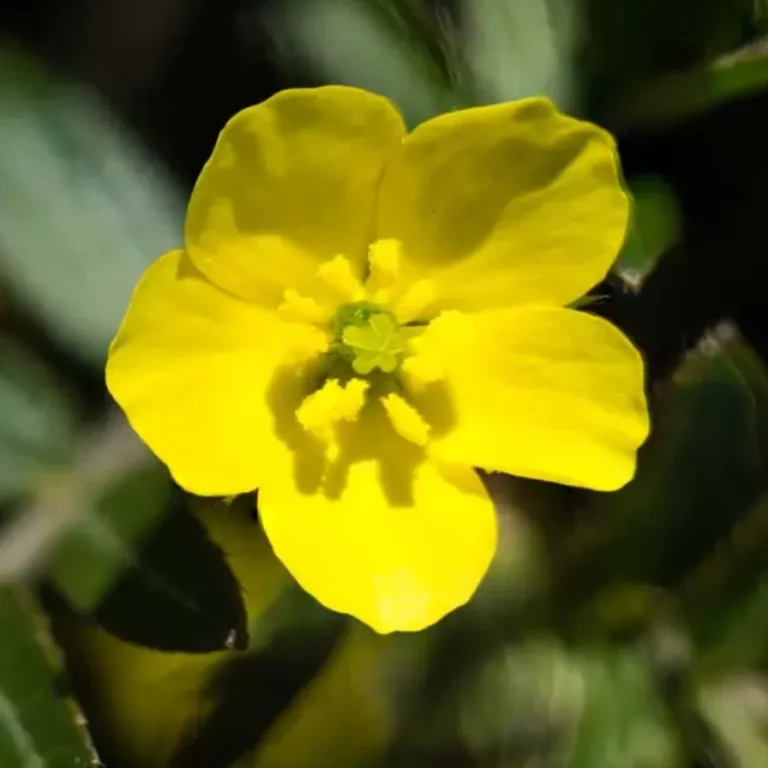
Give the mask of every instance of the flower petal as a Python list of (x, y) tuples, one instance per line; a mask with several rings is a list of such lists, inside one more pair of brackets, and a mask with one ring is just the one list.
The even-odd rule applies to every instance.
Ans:
[[(630, 480), (634, 473), (637, 447), (645, 440), (649, 428), (641, 355), (620, 331), (602, 318), (573, 310), (543, 305), (470, 314), (446, 313), (437, 318), (413, 344), (419, 354), (445, 378), (412, 394), (433, 429), (431, 447), (435, 457), (517, 475), (600, 490), (615, 490)], [(412, 385), (418, 387), (418, 380), (411, 378)]]
[(290, 456), (282, 470), (264, 482), (259, 494), (260, 519), (276, 553), (303, 588), (330, 609), (355, 616), (379, 632), (414, 631), (427, 627), (470, 599), (486, 571), (496, 548), (495, 510), (478, 476), (471, 468), (427, 461), (422, 450), (400, 437), (390, 427), (379, 403), (368, 405), (357, 423), (340, 425), (340, 458), (326, 466), (319, 485), (311, 490), (296, 482), (292, 463), (313, 458)]
[(417, 127), (389, 163), (382, 180), (379, 203), (377, 237), (401, 240), (403, 247), (402, 287), (420, 278), (430, 278), (436, 290), (435, 309), (484, 309), (528, 303), (551, 303), (565, 305), (582, 296), (605, 276), (623, 241), (628, 221), (628, 199), (621, 187), (615, 146), (611, 135), (592, 124), (561, 115), (547, 98), (532, 98), (506, 104), (474, 108), (440, 116)]
[(134, 293), (126, 318), (111, 348), (107, 366), (107, 386), (138, 434), (168, 467), (179, 485), (198, 495), (231, 495), (257, 488), (265, 472), (262, 459), (274, 427), (266, 394), (285, 355), (320, 342), (317, 329), (281, 322), (275, 314), (232, 297), (209, 283), (179, 250), (163, 255), (146, 271)]
[(372, 220), (377, 183), (385, 160), (402, 139), (405, 131), (401, 117), (387, 99), (359, 89), (341, 86), (285, 90), (260, 104), (241, 111), (227, 123), (195, 186), (188, 209), (185, 237), (187, 251), (197, 267), (218, 285), (239, 296), (278, 305), (286, 288), (309, 293), (319, 264), (340, 253), (352, 259), (362, 275)]

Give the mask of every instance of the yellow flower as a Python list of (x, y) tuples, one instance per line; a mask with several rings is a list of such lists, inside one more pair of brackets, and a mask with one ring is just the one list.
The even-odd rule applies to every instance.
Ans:
[(238, 114), (227, 124), (191, 195), (183, 249), (160, 256), (141, 279), (109, 355), (107, 385), (138, 433), (167, 465), (180, 486), (195, 494), (227, 496), (258, 489), (260, 520), (277, 555), (306, 590), (331, 609), (351, 614), (381, 632), (422, 629), (470, 599), (493, 557), (496, 541), (495, 510), (474, 467), (602, 490), (618, 489), (634, 474), (636, 450), (648, 432), (641, 356), (618, 330), (600, 318), (567, 307), (605, 276), (622, 243), (628, 218), (628, 201), (621, 188), (613, 139), (596, 126), (561, 115), (544, 97), (460, 111), (429, 120), (407, 135), (401, 117), (387, 100), (362, 90), (335, 86), (285, 91)]

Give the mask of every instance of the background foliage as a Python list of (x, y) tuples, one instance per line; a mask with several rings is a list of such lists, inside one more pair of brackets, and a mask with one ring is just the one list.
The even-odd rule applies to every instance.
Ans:
[[(65, 768), (103, 763), (110, 768), (518, 768), (763, 768), (768, 762), (768, 341), (762, 271), (768, 201), (768, 6), (765, 0), (266, 0), (76, 0), (11, 0), (0, 11), (0, 765), (5, 768)], [(546, 92), (566, 110), (601, 123), (616, 134), (634, 203), (632, 229), (611, 277), (595, 289), (590, 310), (607, 316), (632, 336), (647, 358), (654, 428), (633, 483), (617, 493), (601, 495), (499, 476), (487, 479), (499, 507), (503, 539), (491, 571), (473, 602), (423, 634), (380, 637), (350, 619), (329, 613), (300, 591), (273, 555), (259, 528), (253, 499), (201, 500), (183, 494), (130, 431), (104, 392), (102, 362), (137, 276), (158, 253), (179, 241), (185, 197), (227, 116), (283, 87), (324, 82), (352, 83), (387, 93), (413, 125), (443, 110)]]

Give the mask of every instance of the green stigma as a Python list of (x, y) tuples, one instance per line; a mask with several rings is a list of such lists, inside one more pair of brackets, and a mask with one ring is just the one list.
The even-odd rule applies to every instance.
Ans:
[(367, 303), (358, 303), (343, 306), (337, 314), (333, 324), (334, 334), (338, 341), (341, 355), (350, 360), (353, 371), (358, 375), (366, 376), (378, 368), (385, 373), (392, 373), (398, 365), (398, 356), (405, 349), (399, 326), (390, 313), (373, 304)]

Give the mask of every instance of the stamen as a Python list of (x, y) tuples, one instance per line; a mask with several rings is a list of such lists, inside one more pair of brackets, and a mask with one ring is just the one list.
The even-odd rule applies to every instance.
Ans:
[(304, 325), (300, 328), (301, 332), (294, 335), (288, 344), (285, 354), (285, 362), (292, 365), (298, 365), (314, 359), (328, 351), (330, 338), (327, 333), (316, 327)]
[(396, 432), (402, 437), (422, 447), (427, 443), (429, 435), (429, 426), (414, 407), (409, 404), (404, 398), (392, 392), (381, 399), (390, 421)]
[(290, 322), (302, 322), (312, 324), (318, 324), (327, 320), (329, 315), (328, 310), (323, 308), (314, 298), (301, 296), (299, 293), (292, 289), (286, 289), (283, 295), (284, 301), (278, 306), (277, 311), (281, 318)]
[(319, 277), (345, 301), (352, 302), (362, 301), (365, 297), (365, 291), (359, 280), (353, 271), (350, 261), (340, 253), (329, 261), (320, 265), (318, 269)]
[(360, 379), (352, 379), (343, 386), (336, 379), (328, 379), (321, 389), (311, 394), (304, 399), (296, 412), (297, 419), (303, 428), (325, 441), (332, 440), (332, 428), (340, 421), (355, 421), (365, 402), (365, 396), (369, 386), (367, 381)]
[(431, 282), (426, 279), (422, 279), (413, 284), (398, 301), (395, 306), (395, 313), (400, 323), (407, 323), (421, 318), (429, 307), (434, 301), (435, 297), (434, 288)]

